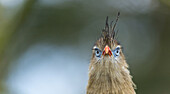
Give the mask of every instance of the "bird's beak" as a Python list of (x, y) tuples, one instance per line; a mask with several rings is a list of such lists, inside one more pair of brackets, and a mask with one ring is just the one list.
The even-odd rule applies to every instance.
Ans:
[(102, 54), (105, 56), (106, 55), (107, 55), (111, 56), (112, 54), (112, 52), (109, 46), (107, 45), (106, 45)]

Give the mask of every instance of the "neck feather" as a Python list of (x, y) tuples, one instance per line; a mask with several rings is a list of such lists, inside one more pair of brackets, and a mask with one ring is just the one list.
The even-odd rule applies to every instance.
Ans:
[(132, 80), (132, 76), (130, 74), (128, 69), (128, 65), (126, 63), (122, 64), (121, 63), (117, 63), (105, 62), (107, 63), (97, 64), (91, 64), (89, 70), (89, 79), (87, 89), (87, 93), (85, 94), (136, 94), (134, 90), (135, 85), (134, 84)]

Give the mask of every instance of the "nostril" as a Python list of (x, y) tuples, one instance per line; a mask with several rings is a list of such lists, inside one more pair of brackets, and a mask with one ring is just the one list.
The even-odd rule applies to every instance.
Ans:
[(109, 49), (109, 56), (113, 55), (112, 54), (112, 53)]
[(105, 51), (104, 52), (103, 50), (102, 55), (105, 55)]

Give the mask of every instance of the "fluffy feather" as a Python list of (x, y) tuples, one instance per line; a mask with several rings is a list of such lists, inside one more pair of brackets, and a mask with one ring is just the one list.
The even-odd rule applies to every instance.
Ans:
[(123, 53), (121, 47), (115, 38), (115, 34), (114, 30), (120, 13), (118, 13), (118, 18), (117, 16), (116, 22), (113, 26), (112, 28), (111, 24), (109, 29), (108, 20), (108, 16), (106, 19), (106, 25), (103, 31), (102, 30), (102, 34), (101, 38), (98, 39), (94, 46), (95, 47), (96, 47), (102, 51), (107, 44), (113, 51), (116, 47), (120, 46), (120, 53), (119, 57), (115, 57), (114, 55), (110, 56), (109, 55), (103, 56), (102, 56), (99, 58), (98, 59), (95, 55), (95, 51), (93, 49), (92, 53), (92, 57), (90, 62), (89, 71), (89, 79), (87, 89), (87, 93), (85, 94), (136, 94), (134, 90), (135, 86), (135, 85), (132, 80), (132, 77), (128, 69), (128, 64), (127, 64)]

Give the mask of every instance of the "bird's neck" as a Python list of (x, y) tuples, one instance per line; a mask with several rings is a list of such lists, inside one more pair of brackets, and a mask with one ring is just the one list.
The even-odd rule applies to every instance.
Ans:
[(87, 89), (87, 93), (85, 94), (136, 94), (134, 90), (134, 84), (131, 78), (132, 78), (129, 73), (129, 69), (128, 71), (127, 67), (123, 66), (115, 65), (110, 64), (109, 66), (105, 66), (101, 65), (90, 66), (89, 79)]

